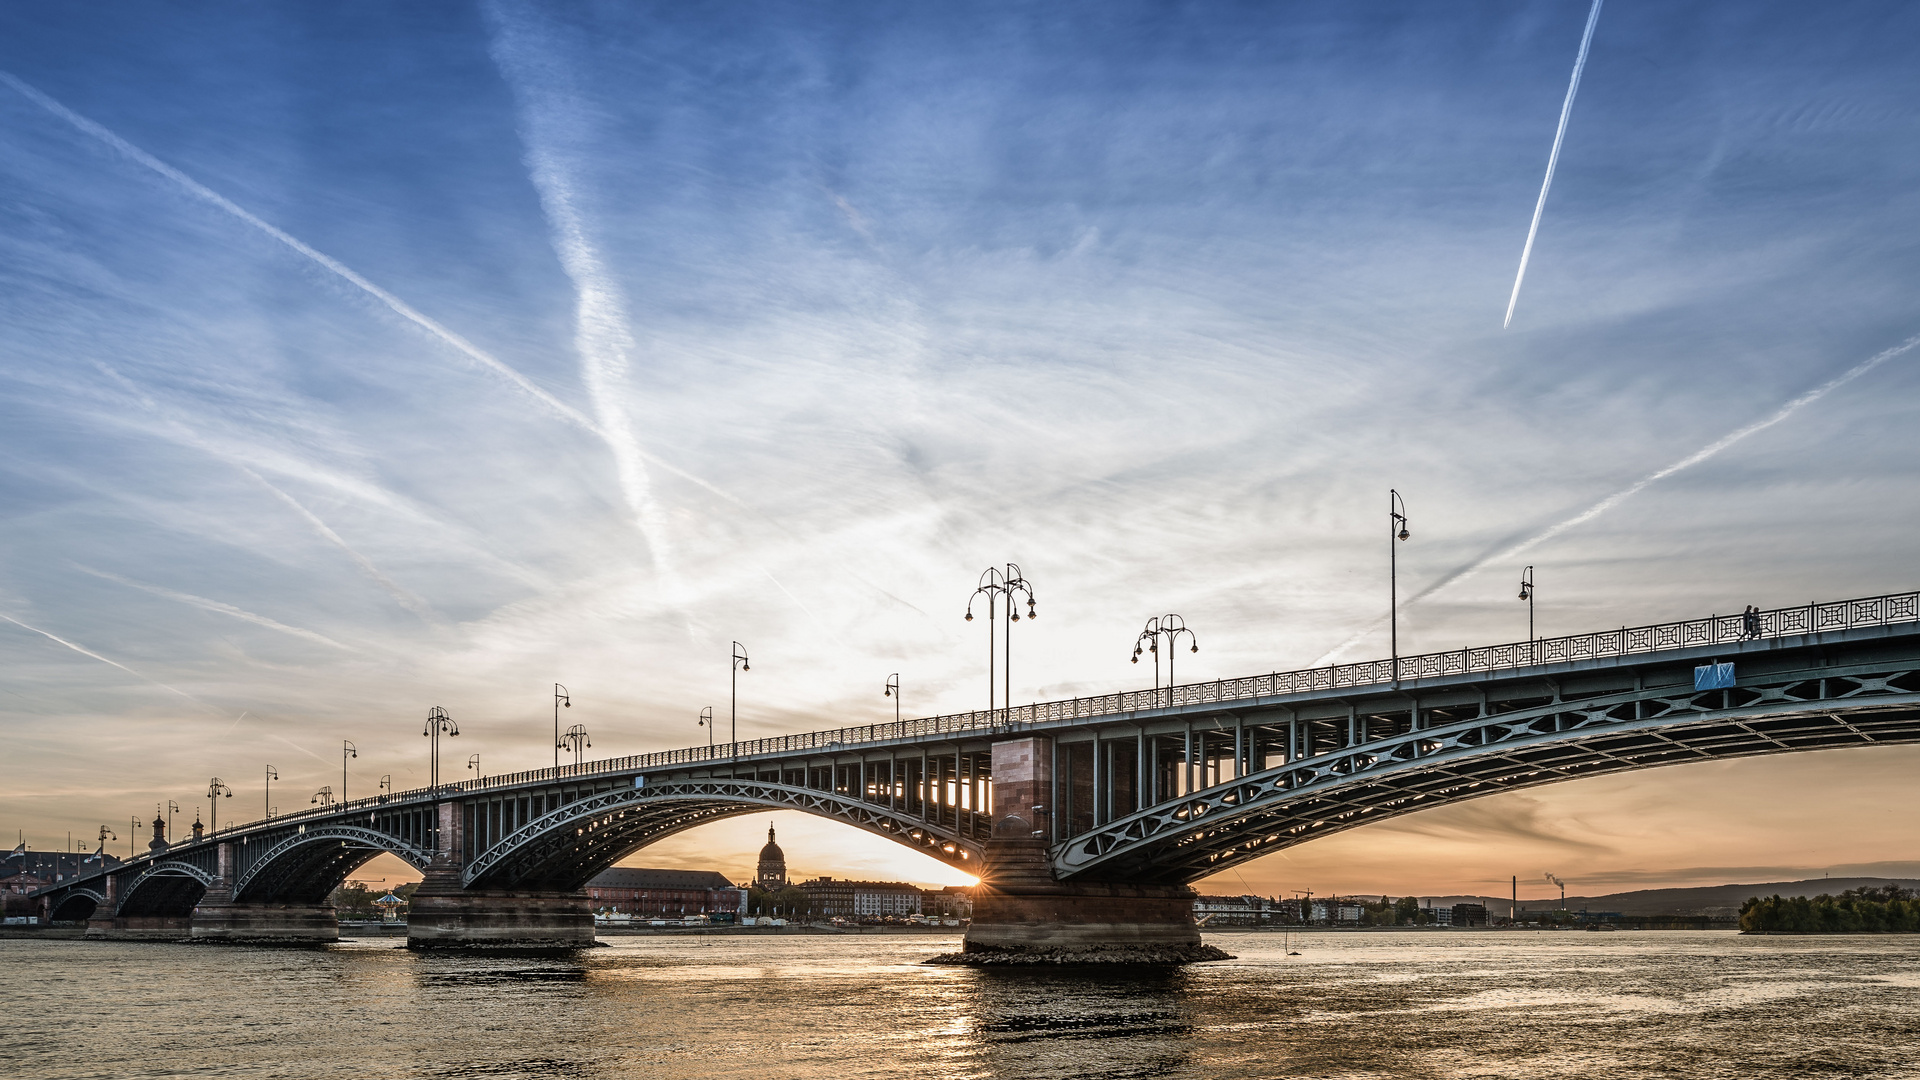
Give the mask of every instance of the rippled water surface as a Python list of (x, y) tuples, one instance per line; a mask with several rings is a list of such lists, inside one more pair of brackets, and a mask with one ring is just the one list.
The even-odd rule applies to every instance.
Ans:
[(1920, 939), (1887, 937), (1744, 938), (1726, 932), (1496, 933), (1324, 933), (1292, 936), (1293, 957), (1276, 934), (1209, 934), (1240, 959), (1159, 974), (933, 968), (917, 963), (958, 940), (917, 936), (625, 937), (568, 958), (522, 959), (418, 955), (380, 939), (315, 951), (67, 941), (0, 941), (0, 1058), (12, 1077), (1006, 1077), (1293, 1077), (1920, 1078)]

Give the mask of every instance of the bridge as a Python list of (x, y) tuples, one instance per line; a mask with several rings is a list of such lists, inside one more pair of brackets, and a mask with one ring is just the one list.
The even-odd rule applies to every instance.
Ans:
[(1734, 757), (1920, 741), (1920, 594), (1912, 592), (1536, 640), (668, 751), (418, 789), (230, 827), (170, 846), (158, 838), (145, 856), (35, 893), (47, 920), (87, 920), (90, 936), (273, 941), (338, 938), (327, 895), (368, 858), (390, 851), (424, 872), (408, 921), (413, 947), (572, 947), (593, 941), (584, 885), (593, 875), (663, 837), (731, 816), (785, 808), (844, 822), (981, 876), (966, 951), (983, 959), (1073, 955), (1181, 960), (1203, 949), (1191, 913), (1191, 881), (1339, 830), (1490, 794), (1628, 770)]

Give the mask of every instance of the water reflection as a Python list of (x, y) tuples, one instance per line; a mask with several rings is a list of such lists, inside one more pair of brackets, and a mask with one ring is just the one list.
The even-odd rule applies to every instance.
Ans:
[(946, 1080), (1113, 1080), (1124, 1077), (1791, 1077), (1912, 1076), (1920, 1053), (1920, 940), (1893, 937), (1752, 939), (1725, 934), (1354, 934), (1295, 936), (1296, 958), (1259, 935), (1222, 935), (1239, 960), (1176, 971), (951, 969), (917, 963), (955, 943), (918, 937), (622, 938), (613, 947), (548, 958), (415, 954), (381, 941), (319, 951), (31, 941), (0, 941), (0, 1054), (13, 1075), (52, 1078), (206, 1075), (615, 1078), (928, 1076)]

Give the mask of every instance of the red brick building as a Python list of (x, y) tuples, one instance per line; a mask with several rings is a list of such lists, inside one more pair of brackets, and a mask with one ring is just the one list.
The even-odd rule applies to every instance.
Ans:
[(587, 883), (586, 891), (593, 909), (606, 908), (643, 917), (730, 913), (743, 914), (746, 909), (746, 890), (735, 886), (721, 872), (615, 867), (601, 873)]

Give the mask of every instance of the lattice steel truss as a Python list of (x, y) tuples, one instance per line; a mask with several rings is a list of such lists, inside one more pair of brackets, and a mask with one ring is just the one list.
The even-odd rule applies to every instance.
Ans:
[(1141, 810), (1072, 838), (1052, 849), (1055, 875), (1062, 879), (1189, 882), (1310, 839), (1440, 804), (1580, 777), (1647, 767), (1770, 753), (1920, 741), (1920, 671), (1903, 667), (1815, 668), (1767, 676), (1729, 688), (1681, 693), (1670, 687), (1619, 692), (1419, 730), (1303, 758)]

